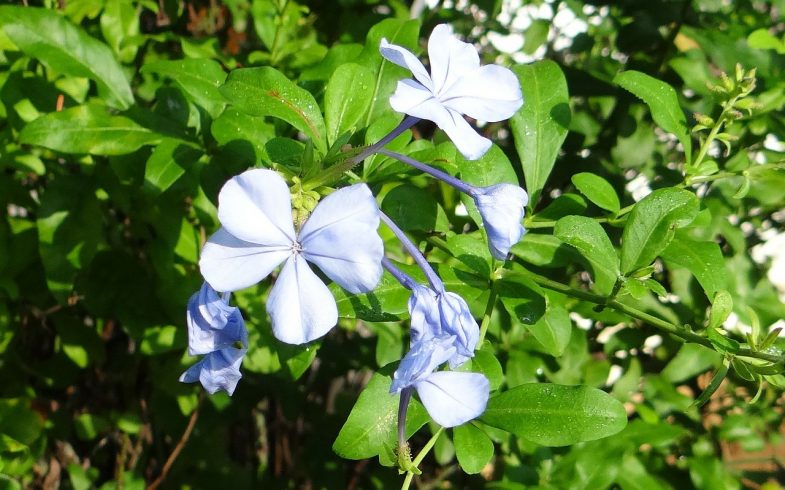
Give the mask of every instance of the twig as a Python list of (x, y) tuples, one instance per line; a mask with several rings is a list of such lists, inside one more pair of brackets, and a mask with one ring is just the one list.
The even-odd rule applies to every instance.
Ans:
[(166, 461), (158, 478), (151, 483), (147, 488), (147, 490), (154, 490), (160, 486), (170, 470), (176, 459), (189, 439), (197, 421), (201, 403), (204, 398), (203, 392), (201, 392), (196, 407), (190, 417), (188, 424), (179, 441)]

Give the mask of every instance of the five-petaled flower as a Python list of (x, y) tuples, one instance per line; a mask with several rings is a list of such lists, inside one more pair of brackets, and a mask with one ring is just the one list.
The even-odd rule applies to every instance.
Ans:
[(279, 340), (292, 344), (302, 344), (323, 336), (336, 324), (338, 315), (336, 303), (328, 288), (311, 269), (306, 261), (316, 265), (326, 276), (351, 293), (369, 292), (377, 285), (382, 273), (383, 243), (377, 232), (379, 222), (378, 209), (374, 196), (365, 184), (358, 184), (339, 189), (322, 200), (296, 234), (293, 223), (290, 192), (285, 182), (274, 170), (252, 169), (232, 178), (224, 185), (219, 194), (218, 218), (222, 226), (208, 241), (203, 248), (200, 260), (201, 274), (211, 286), (220, 291), (235, 291), (255, 284), (264, 279), (282, 262), (283, 267), (268, 297), (267, 310), (271, 317), (273, 332)]
[(239, 380), (242, 376), (239, 369), (248, 347), (248, 336), (244, 320), (239, 309), (228, 305), (228, 295), (221, 297), (206, 281), (197, 293), (192, 296), (188, 302), (187, 317), (189, 344), (189, 355), (206, 355), (181, 375), (180, 381), (188, 383), (199, 381), (208, 392), (212, 394), (220, 390), (232, 395)]
[(443, 24), (435, 27), (429, 39), (428, 48), (430, 63), (430, 75), (414, 54), (402, 47), (388, 43), (386, 39), (381, 39), (380, 52), (386, 59), (411, 71), (416, 80), (408, 79), (399, 81), (395, 92), (389, 100), (394, 110), (419, 118), (431, 120), (444, 130), (465, 158), (472, 160), (480, 158), (491, 146), (491, 141), (481, 136), (464, 120), (463, 115), (487, 122), (495, 122), (508, 119), (522, 106), (523, 100), (519, 82), (515, 74), (508, 69), (495, 64), (480, 66), (479, 55), (474, 47), (457, 39), (449, 25)]

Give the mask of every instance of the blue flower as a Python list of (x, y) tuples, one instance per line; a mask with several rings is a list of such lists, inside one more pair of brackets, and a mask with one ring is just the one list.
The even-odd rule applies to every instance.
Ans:
[(240, 367), (248, 346), (248, 336), (244, 320), (239, 309), (228, 305), (228, 295), (222, 299), (206, 281), (198, 292), (190, 298), (187, 311), (187, 320), (189, 336), (189, 354), (193, 355), (206, 354), (202, 359), (182, 374), (179, 381), (189, 383), (199, 381), (208, 392), (212, 394), (220, 390), (232, 395), (241, 376)]
[(454, 335), (441, 335), (436, 337), (421, 339), (414, 343), (394, 374), (390, 392), (398, 393), (407, 388), (414, 388), (427, 411), (433, 420), (444, 427), (455, 427), (479, 416), (485, 409), (491, 388), (488, 379), (480, 373), (443, 371), (435, 371), (439, 366), (453, 357), (456, 351)]
[(323, 199), (297, 234), (293, 226), (290, 193), (285, 181), (274, 171), (255, 168), (229, 180), (220, 191), (218, 213), (222, 228), (209, 238), (202, 251), (200, 262), (201, 273), (211, 286), (222, 291), (233, 291), (253, 285), (264, 279), (282, 262), (283, 267), (267, 301), (267, 309), (271, 317), (273, 332), (279, 340), (292, 344), (302, 344), (323, 336), (338, 322), (337, 306), (328, 288), (311, 269), (307, 262), (314, 264), (329, 278), (351, 293), (369, 292), (377, 285), (382, 273), (383, 243), (377, 232), (379, 221), (378, 210), (374, 196), (364, 183), (340, 189)]
[(525, 190), (516, 185), (503, 183), (486, 187), (474, 188), (470, 193), (481, 215), (488, 238), (490, 251), (495, 258), (505, 260), (512, 246), (518, 242), (526, 232), (521, 222), (524, 216), (525, 207), (528, 202), (528, 196)]
[(455, 347), (455, 353), (448, 359), (451, 367), (457, 367), (473, 356), (479, 337), (479, 326), (471, 313), (465, 300), (455, 293), (444, 291), (437, 292), (425, 286), (416, 285), (413, 289), (408, 303), (411, 319), (411, 338), (413, 344), (423, 340), (448, 335), (454, 339)]

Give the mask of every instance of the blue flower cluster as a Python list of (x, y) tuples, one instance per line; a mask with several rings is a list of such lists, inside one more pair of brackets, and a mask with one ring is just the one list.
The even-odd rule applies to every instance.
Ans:
[[(326, 277), (353, 294), (373, 291), (385, 269), (412, 293), (408, 305), (411, 318), (411, 346), (394, 373), (390, 393), (401, 394), (399, 430), (411, 395), (415, 391), (432, 418), (444, 427), (455, 427), (482, 414), (489, 396), (489, 380), (482, 374), (456, 369), (474, 356), (481, 332), (465, 300), (456, 294), (445, 290), (444, 284), (414, 243), (379, 209), (370, 188), (362, 183), (340, 188), (323, 198), (300, 227), (293, 222), (291, 191), (282, 177), (273, 170), (251, 169), (227, 181), (218, 195), (218, 217), (222, 227), (204, 244), (199, 264), (205, 283), (188, 303), (189, 354), (205, 356), (181, 375), (181, 382), (200, 382), (211, 394), (219, 390), (232, 394), (241, 376), (239, 369), (248, 346), (246, 326), (238, 308), (229, 306), (230, 293), (259, 283), (281, 266), (266, 304), (276, 339), (291, 344), (304, 344), (324, 336), (339, 320), (335, 298), (311, 267), (316, 266)], [(466, 159), (480, 158), (492, 143), (475, 132), (463, 118), (464, 114), (487, 121), (499, 121), (510, 117), (523, 103), (518, 80), (511, 71), (496, 65), (481, 66), (474, 47), (457, 39), (447, 25), (435, 28), (429, 42), (430, 75), (413, 53), (382, 40), (380, 50), (385, 59), (411, 70), (416, 80), (401, 80), (390, 101), (394, 109), (409, 115), (393, 132), (358, 156), (355, 163), (375, 152), (395, 158), (451, 185), (472, 198), (482, 218), (492, 256), (503, 261), (525, 232), (521, 223), (529, 196), (520, 187), (506, 183), (477, 188), (414, 159), (382, 149), (385, 144), (421, 118), (431, 119), (450, 136)], [(428, 285), (419, 284), (384, 257), (383, 243), (377, 231), (381, 220), (391, 230), (427, 277)]]

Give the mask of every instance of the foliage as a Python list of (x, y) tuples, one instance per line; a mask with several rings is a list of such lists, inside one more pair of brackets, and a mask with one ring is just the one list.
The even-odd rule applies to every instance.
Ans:
[[(785, 117), (785, 64), (782, 27), (773, 20), (785, 5), (778, 2), (540, 2), (540, 9), (496, 0), (449, 2), (428, 9), (423, 2), (268, 0), (195, 1), (47, 0), (41, 5), (0, 5), (0, 475), (3, 487), (136, 488), (155, 486), (253, 488), (388, 488), (413, 481), (452, 488), (740, 488), (742, 481), (782, 481), (782, 460), (744, 466), (731, 456), (782, 446), (783, 348), (776, 325), (785, 317), (785, 281), (755, 252), (770, 236), (785, 232)], [(193, 359), (186, 354), (185, 303), (202, 282), (197, 263), (202, 243), (217, 227), (217, 192), (229, 178), (251, 167), (273, 168), (294, 184), (297, 199), (306, 200), (347, 182), (367, 181), (382, 208), (413, 238), (450, 290), (462, 296), (481, 325), (481, 343), (465, 369), (485, 374), (493, 392), (482, 417), (453, 429), (440, 429), (414, 399), (404, 424), (414, 459), (401, 478), (395, 470), (397, 398), (389, 393), (392, 372), (408, 345), (408, 292), (386, 273), (373, 293), (352, 295), (331, 284), (342, 321), (327, 337), (303, 347), (275, 340), (264, 307), (270, 281), (236, 293), (251, 336), (241, 382), (231, 398), (176, 381)], [(483, 62), (509, 65), (520, 81), (525, 103), (508, 123), (487, 123), (479, 130), (496, 143), (479, 161), (467, 161), (436, 126), (423, 122), (392, 140), (386, 148), (432, 165), (475, 185), (517, 182), (529, 191), (525, 236), (505, 262), (491, 258), (477, 208), (458, 192), (380, 153), (344, 173), (357, 148), (376, 143), (403, 119), (387, 102), (398, 81), (411, 75), (379, 55), (381, 38), (420, 53), (433, 26), (446, 22), (481, 48)], [(419, 281), (422, 277), (392, 235), (382, 229), (388, 256)], [(526, 39), (517, 49), (499, 50), (519, 35)], [(652, 191), (643, 197), (633, 186), (642, 182)]]

